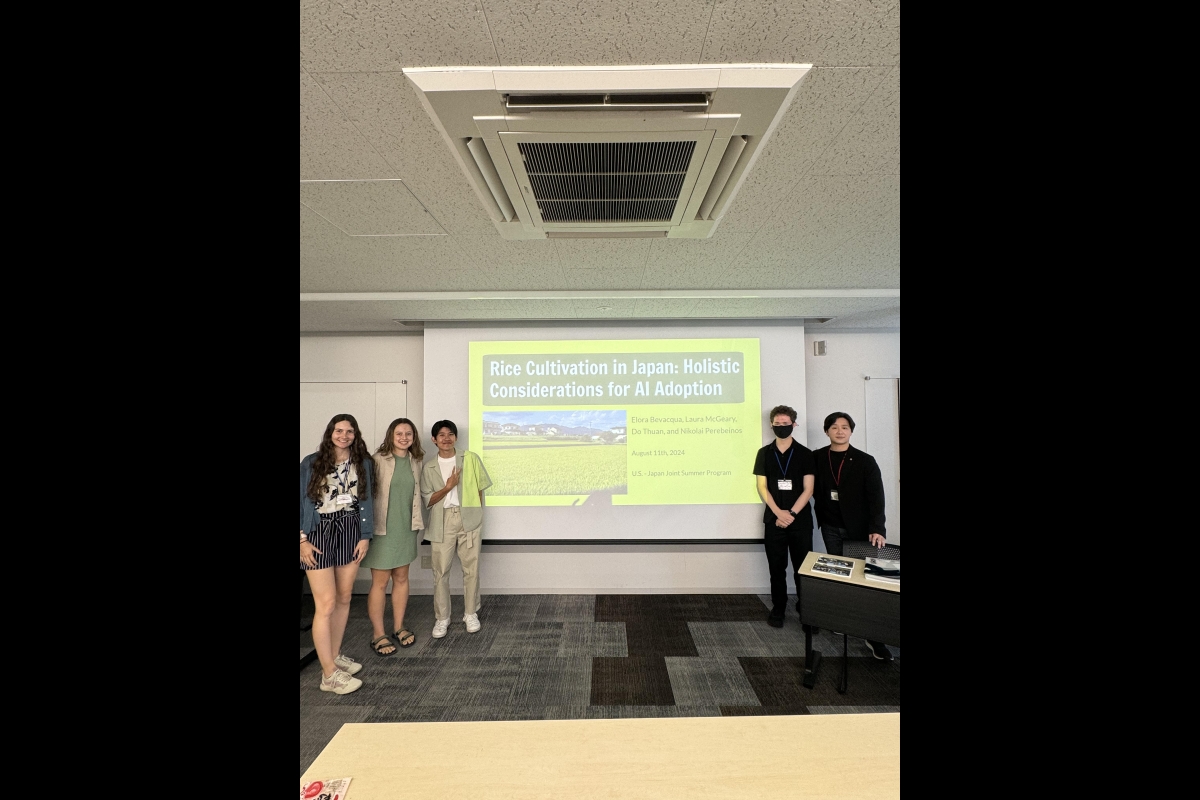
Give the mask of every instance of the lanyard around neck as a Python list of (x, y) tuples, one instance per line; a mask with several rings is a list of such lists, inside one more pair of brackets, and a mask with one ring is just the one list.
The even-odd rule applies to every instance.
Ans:
[(848, 450), (843, 452), (843, 457), (840, 463), (836, 474), (833, 474), (832, 461), (832, 450), (828, 450), (827, 453), (831, 473), (836, 486), (840, 486), (840, 478), (843, 466), (844, 467)]
[(788, 455), (787, 466), (783, 465), (779, 458), (779, 453), (778, 448), (774, 449), (775, 457), (780, 468), (782, 475), (786, 478), (787, 473), (794, 450), (794, 445), (789, 448)]

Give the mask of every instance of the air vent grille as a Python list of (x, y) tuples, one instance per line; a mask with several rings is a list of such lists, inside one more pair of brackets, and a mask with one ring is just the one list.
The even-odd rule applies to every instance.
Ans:
[(559, 110), (617, 109), (675, 109), (695, 111), (703, 111), (709, 107), (711, 97), (706, 93), (660, 93), (656, 94), (565, 94), (513, 95), (505, 97), (506, 109), (516, 112)]
[(665, 142), (551, 143), (520, 143), (519, 147), (543, 222), (607, 222), (616, 221), (645, 222), (671, 220), (695, 149), (695, 141), (669, 141)]

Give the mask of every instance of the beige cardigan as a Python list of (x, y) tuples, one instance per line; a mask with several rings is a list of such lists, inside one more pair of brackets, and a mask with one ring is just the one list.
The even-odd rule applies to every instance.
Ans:
[[(377, 473), (375, 485), (374, 508), (374, 535), (386, 535), (387, 529), (388, 498), (395, 465), (395, 456), (390, 453), (386, 455), (373, 454)], [(425, 530), (425, 525), (422, 512), (420, 479), (422, 462), (412, 457), (410, 452), (410, 462), (414, 479), (414, 495), (412, 505), (412, 530)]]

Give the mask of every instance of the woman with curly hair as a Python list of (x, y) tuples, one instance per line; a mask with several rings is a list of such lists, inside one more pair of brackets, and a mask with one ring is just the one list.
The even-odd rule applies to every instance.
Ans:
[(343, 694), (357, 690), (363, 683), (352, 675), (363, 667), (340, 651), (347, 622), (354, 583), (360, 562), (367, 552), (374, 528), (374, 511), (372, 501), (375, 467), (371, 454), (362, 440), (358, 424), (351, 414), (338, 414), (330, 420), (317, 452), (306, 456), (300, 463), (300, 560), (313, 594), (315, 610), (311, 632), (322, 671), (320, 690)]

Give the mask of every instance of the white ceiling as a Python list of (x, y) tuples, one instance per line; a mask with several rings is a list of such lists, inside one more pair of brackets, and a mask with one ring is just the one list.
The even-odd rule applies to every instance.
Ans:
[[(382, 0), (336, 3), (301, 0), (300, 25), (300, 332), (411, 331), (394, 321), (584, 320), (802, 318), (812, 330), (899, 328), (900, 244), (900, 120), (899, 3), (864, 0), (588, 0)], [(548, 240), (505, 241), (499, 233), (401, 70), (406, 67), (793, 63), (813, 65), (711, 239)]]

